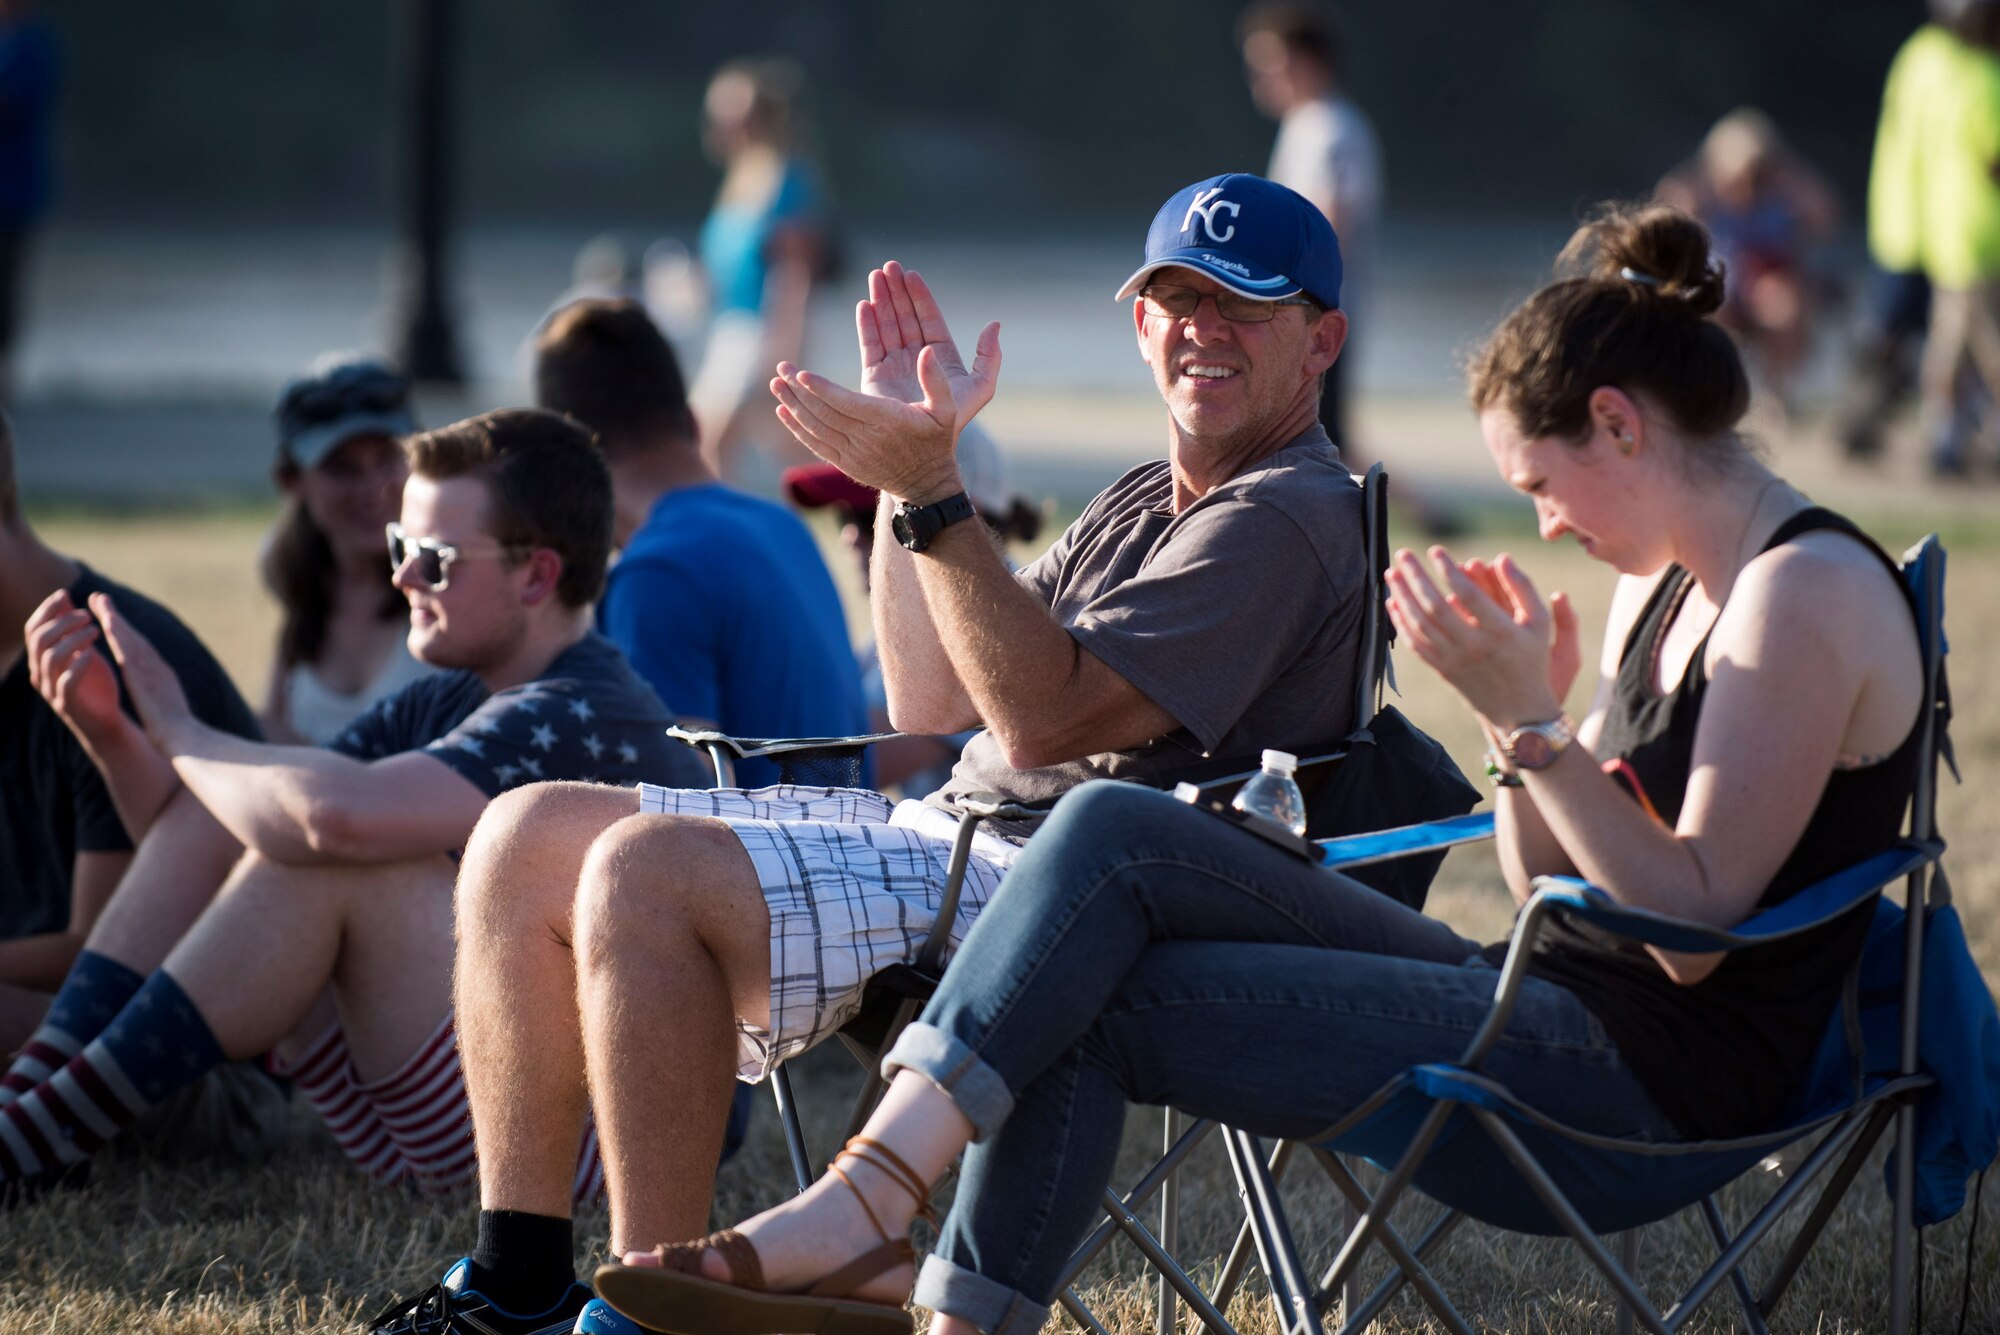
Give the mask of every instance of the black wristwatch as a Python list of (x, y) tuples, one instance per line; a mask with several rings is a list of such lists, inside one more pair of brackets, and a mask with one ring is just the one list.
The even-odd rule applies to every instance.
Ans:
[(898, 542), (912, 553), (922, 553), (944, 528), (975, 516), (976, 510), (963, 491), (929, 505), (916, 506), (900, 501), (892, 508), (891, 529)]

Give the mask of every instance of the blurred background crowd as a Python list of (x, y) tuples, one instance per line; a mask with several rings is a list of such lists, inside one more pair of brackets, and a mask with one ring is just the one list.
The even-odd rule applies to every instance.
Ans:
[[(773, 444), (754, 383), (765, 338), (837, 369), (847, 361), (849, 304), (867, 267), (893, 254), (922, 267), (961, 319), (1005, 324), (1009, 367), (993, 414), (1026, 492), (1087, 496), (1119, 462), (1152, 446), (1152, 428), (1100, 417), (1147, 386), (1106, 297), (1152, 200), (1192, 175), (1270, 164), (1284, 72), (1249, 70), (1234, 8), (1179, 0), (1101, 6), (1015, 5), (1004, 14), (884, 1), (855, 8), (792, 2), (692, 12), (621, 0), (569, 11), (510, 2), (265, 6), (210, 0), (101, 23), (82, 7), (9, 0), (0, 48), (0, 253), (15, 314), (8, 377), (30, 492), (149, 498), (261, 487), (270, 462), (269, 405), (281, 384), (323, 349), (364, 347), (402, 360), (445, 399), (426, 421), (524, 397), (524, 339), (564, 291), (640, 290), (688, 364), (713, 448), (731, 455), (747, 430)], [(1381, 404), (1374, 450), (1418, 474), (1444, 467), (1394, 405), (1456, 395), (1456, 353), (1537, 280), (1584, 205), (1659, 192), (1705, 217), (1734, 261), (1732, 317), (1751, 339), (1778, 417), (1866, 458), (1882, 447), (1867, 404), (1848, 403), (1850, 354), (1923, 320), (1920, 292), (1877, 291), (1868, 269), (1869, 176), (1891, 59), (1928, 17), (1974, 34), (1986, 5), (1845, 0), (1802, 13), (1775, 0), (1653, 9), (1539, 0), (1514, 6), (1358, 7), (1343, 16), (1329, 74), (1333, 95), (1361, 111), (1378, 142), (1372, 221), (1338, 218), (1350, 248), (1376, 258), (1347, 375), (1363, 406)], [(785, 460), (750, 452), (728, 471), (769, 493)], [(1967, 450), (1940, 437), (1924, 456), (1945, 472), (1963, 471)]]

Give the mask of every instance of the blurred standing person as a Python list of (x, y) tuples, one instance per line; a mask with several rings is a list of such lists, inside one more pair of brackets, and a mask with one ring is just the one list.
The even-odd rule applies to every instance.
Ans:
[(1980, 406), (2000, 400), (2000, 53), (2000, 5), (1987, 0), (1933, 0), (1933, 20), (1909, 38), (1893, 60), (1886, 83), (1871, 176), (1871, 245), (1880, 232), (1907, 263), (1928, 275), (1932, 289), (1930, 321), (1920, 371), (1923, 426), (1933, 474), (1963, 476)]
[[(1314, 203), (1335, 228), (1344, 267), (1342, 308), (1350, 313), (1349, 337), (1342, 355), (1321, 378), (1319, 420), (1351, 471), (1364, 472), (1369, 464), (1355, 443), (1348, 399), (1349, 369), (1355, 362), (1355, 330), (1365, 326), (1376, 283), (1378, 232), (1384, 197), (1383, 155), (1372, 122), (1345, 90), (1345, 42), (1333, 18), (1314, 4), (1279, 1), (1254, 5), (1239, 20), (1239, 37), (1252, 97), (1259, 110), (1280, 123), (1266, 175)], [(1443, 537), (1459, 530), (1452, 515), (1404, 483), (1395, 492), (1396, 505), (1429, 535)]]
[(285, 387), (276, 411), (280, 445), (273, 478), (287, 498), (284, 512), (267, 540), (261, 565), (264, 582), (281, 606), (281, 626), (260, 720), (272, 742), (323, 744), (337, 736), (360, 714), (430, 671), (407, 648), (407, 601), (392, 581), (385, 548), (386, 525), (396, 519), (408, 468), (400, 438), (416, 432), (407, 377), (379, 359), (355, 353), (328, 353)]
[(711, 316), (705, 353), (689, 396), (700, 426), (704, 454), (724, 480), (739, 480), (746, 474), (745, 446), (777, 446), (786, 462), (806, 462), (805, 452), (770, 430), (766, 386), (777, 362), (800, 360), (811, 291), (827, 268), (831, 250), (821, 181), (799, 150), (804, 84), (802, 71), (787, 59), (746, 59), (727, 63), (713, 76), (704, 100), (703, 143), (725, 172), (718, 194), (699, 236), (699, 258), (708, 289)]
[(1839, 212), (1835, 196), (1820, 174), (1791, 150), (1768, 115), (1743, 106), (1726, 114), (1710, 128), (1696, 156), (1672, 170), (1657, 186), (1657, 197), (1698, 219), (1707, 229), (1726, 270), (1725, 303), (1718, 317), (1746, 345), (1787, 415), (1795, 416), (1795, 379), (1808, 349), (1816, 302), (1808, 262), (1810, 249), (1830, 236)]
[(50, 134), (57, 80), (57, 47), (50, 28), (35, 14), (32, 0), (0, 0), (0, 401), (11, 392), (12, 355), (18, 324), (27, 245), (31, 230), (46, 209), (52, 190)]
[[(1381, 148), (1371, 122), (1344, 89), (1344, 43), (1331, 17), (1310, 4), (1268, 3), (1256, 5), (1244, 14), (1238, 29), (1252, 96), (1259, 110), (1280, 123), (1266, 176), (1312, 201), (1328, 219), (1338, 237), (1343, 265), (1342, 307), (1349, 312), (1351, 332), (1373, 294), (1379, 217), (1384, 194)], [(1344, 389), (1345, 369), (1354, 359), (1352, 331), (1345, 351), (1322, 378), (1320, 421), (1351, 467), (1355, 469)]]

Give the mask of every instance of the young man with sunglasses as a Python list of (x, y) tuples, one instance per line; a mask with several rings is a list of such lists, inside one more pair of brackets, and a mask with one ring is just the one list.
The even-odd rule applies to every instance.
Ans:
[[(860, 790), (781, 789), (729, 794), (542, 784), (496, 802), (468, 846), (459, 888), (461, 1043), (481, 1157), (480, 1245), (427, 1295), (377, 1321), (381, 1335), (462, 1332), (634, 1331), (573, 1281), (567, 1151), (591, 1113), (601, 1136), (617, 1253), (703, 1232), (732, 1077), (752, 1079), (840, 1028), (874, 972), (912, 958), (934, 917), (963, 795), (984, 791), (1035, 804), (1097, 776), (1169, 784), (1206, 762), (1338, 740), (1351, 729), (1365, 575), (1361, 492), (1317, 422), (1318, 382), (1344, 342), (1338, 243), (1324, 216), (1302, 197), (1255, 176), (1226, 175), (1178, 191), (1154, 217), (1141, 267), (1119, 292), (1166, 406), (1168, 459), (1136, 468), (1099, 495), (1041, 559), (1014, 575), (965, 496), (953, 442), (995, 389), (998, 326), (988, 326), (967, 369), (924, 282), (893, 263), (875, 272), (857, 315), (865, 388), (857, 394), (786, 363), (772, 383), (783, 424), (822, 457), (881, 494), (873, 562), (873, 606), (892, 719), (903, 730), (937, 734), (982, 725), (947, 784), (926, 800), (895, 804)], [(976, 838), (955, 937), (986, 903), (1028, 832), (1009, 826)]]
[[(249, 742), (199, 721), (158, 652), (112, 597), (89, 602), (125, 680), (140, 722), (76, 696), (56, 703), (100, 754), (134, 753), (164, 760), (174, 791), (140, 845), (171, 837), (182, 861), (127, 878), (90, 937), (88, 955), (117, 967), (68, 981), (56, 1005), (96, 1024), (44, 1029), (6, 1076), (0, 1111), (0, 1186), (41, 1178), (79, 1162), (149, 1106), (223, 1059), (274, 1050), (350, 1156), (377, 1179), (449, 1187), (473, 1171), (450, 1009), (455, 858), (490, 799), (521, 782), (564, 777), (617, 783), (668, 771), (700, 783), (704, 771), (692, 752), (665, 737), (666, 709), (589, 621), (610, 550), (611, 500), (605, 465), (585, 432), (551, 413), (507, 409), (412, 438), (400, 520), (389, 527), (395, 582), (409, 602), (411, 651), (444, 670), (379, 703), (324, 749)], [(101, 670), (93, 629), (72, 635), (50, 672)], [(576, 1189), (592, 1190), (593, 1158), (585, 1154)]]

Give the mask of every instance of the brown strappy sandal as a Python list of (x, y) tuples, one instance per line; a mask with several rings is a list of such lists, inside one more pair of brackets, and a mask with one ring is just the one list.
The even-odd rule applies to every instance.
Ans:
[[(751, 1241), (730, 1228), (695, 1241), (661, 1245), (653, 1250), (660, 1260), (659, 1268), (605, 1264), (593, 1275), (597, 1294), (619, 1312), (644, 1326), (673, 1335), (910, 1335), (915, 1325), (906, 1307), (847, 1297), (863, 1284), (895, 1266), (915, 1262), (915, 1252), (907, 1237), (891, 1238), (863, 1194), (838, 1163), (847, 1156), (867, 1162), (912, 1196), (920, 1217), (936, 1223), (925, 1184), (903, 1159), (878, 1141), (856, 1135), (828, 1168), (852, 1191), (882, 1242), (800, 1293), (770, 1293), (765, 1283), (761, 1262)], [(729, 1283), (710, 1279), (701, 1274), (702, 1256), (711, 1249), (721, 1255), (731, 1275)]]

